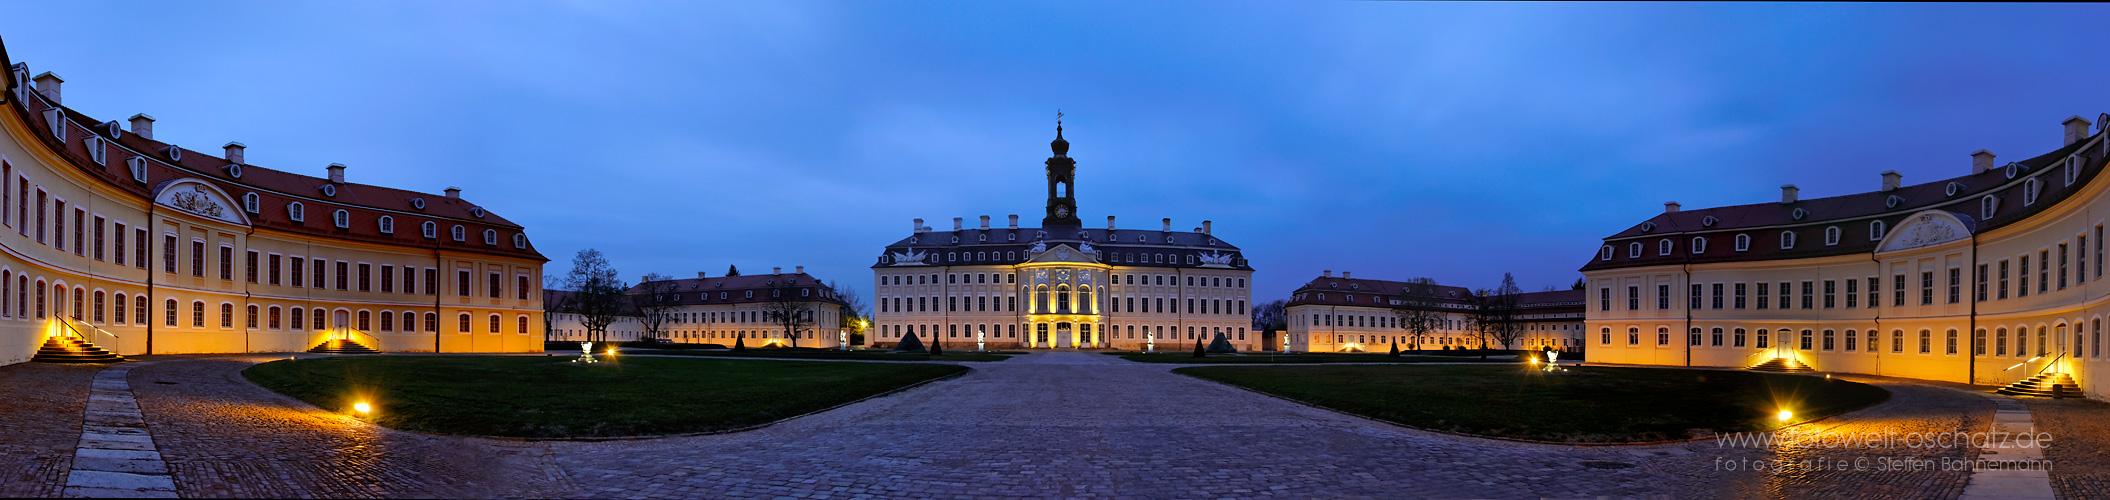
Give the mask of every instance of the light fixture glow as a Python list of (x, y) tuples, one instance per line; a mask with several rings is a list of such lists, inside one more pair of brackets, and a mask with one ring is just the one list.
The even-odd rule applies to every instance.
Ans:
[(353, 405), (354, 410), (360, 413), (364, 414), (370, 412), (371, 408), (369, 404), (365, 402), (358, 402)]
[(1779, 420), (1784, 421), (1788, 421), (1793, 417), (1793, 413), (1789, 410), (1784, 409), (1779, 412), (1777, 416)]

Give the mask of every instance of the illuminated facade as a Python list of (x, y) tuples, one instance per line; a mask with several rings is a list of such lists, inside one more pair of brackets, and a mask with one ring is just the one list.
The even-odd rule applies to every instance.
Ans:
[(958, 217), (951, 232), (932, 231), (917, 218), (913, 234), (887, 246), (875, 265), (875, 320), (865, 339), (870, 347), (891, 347), (910, 333), (953, 349), (973, 349), (978, 341), (990, 348), (1074, 348), (1187, 350), (1220, 334), (1241, 350), (1257, 349), (1261, 337), (1250, 329), (1251, 268), (1237, 247), (1216, 238), (1210, 221), (1192, 231), (1174, 231), (1168, 218), (1158, 230), (1118, 229), (1110, 215), (1106, 229), (1082, 228), (1074, 195), (1075, 164), (1059, 128), (1046, 163), (1048, 195), (1042, 227), (1019, 227), (1014, 214), (1006, 228), (992, 228), (984, 215), (978, 228), (966, 228)]
[(130, 126), (94, 120), (61, 104), (61, 79), (47, 72), (32, 78), (25, 64), (9, 64), (0, 114), (0, 312), (0, 364), (25, 361), (49, 335), (76, 335), (122, 355), (302, 351), (331, 338), (346, 338), (383, 351), (499, 352), (540, 350), (541, 312), (538, 284), (544, 259), (529, 243), (521, 227), (460, 197), (454, 188), (442, 196), (345, 182), (343, 165), (330, 165), (328, 177), (309, 177), (245, 164), (243, 144), (229, 143), (218, 157), (153, 140), (153, 119), (143, 114), (130, 118)]
[[(795, 310), (801, 319), (796, 322), (796, 347), (839, 348), (850, 332), (842, 326), (844, 304), (833, 288), (805, 272), (804, 266), (798, 266), (793, 273), (782, 273), (778, 267), (770, 274), (710, 278), (700, 271), (696, 278), (641, 284), (630, 289), (633, 304), (655, 304), (651, 296), (656, 293), (663, 299), (660, 307), (644, 307), (658, 315), (657, 328), (661, 340), (679, 343), (735, 345), (735, 339), (744, 339), (747, 347), (792, 346), (785, 323), (774, 319), (774, 314), (783, 309)], [(559, 310), (552, 315), (550, 338), (556, 341), (587, 341), (587, 329), (577, 314), (567, 313), (564, 301), (568, 292), (548, 291)], [(643, 310), (633, 309), (609, 325), (606, 340), (633, 341), (647, 337), (652, 330)]]
[[(1482, 336), (1469, 317), (1474, 307), (1468, 288), (1438, 285), (1422, 293), (1440, 314), (1433, 328), (1417, 339), (1396, 314), (1403, 307), (1401, 297), (1409, 283), (1395, 281), (1352, 278), (1348, 271), (1335, 278), (1330, 270), (1292, 292), (1286, 310), (1289, 329), (1286, 338), (1288, 352), (1387, 352), (1396, 341), (1401, 349), (1445, 350), (1505, 347), (1497, 339)], [(1552, 349), (1571, 352), (1581, 350), (1584, 330), (1583, 291), (1577, 290), (1518, 293), (1516, 323), (1523, 328), (1509, 349)]]
[(1803, 200), (1794, 186), (1784, 186), (1781, 202), (1688, 211), (1668, 202), (1665, 212), (1610, 237), (1583, 269), (1588, 281), (1589, 362), (1742, 367), (1782, 357), (1821, 371), (1862, 373), (1981, 384), (2011, 384), (2037, 374), (2069, 373), (2089, 395), (2101, 398), (2103, 389), (2089, 374), (2105, 362), (2102, 341), (2104, 315), (2110, 312), (2110, 284), (2103, 281), (2107, 181), (2099, 180), (2110, 146), (2099, 131), (2091, 136), (2089, 121), (2076, 116), (2063, 122), (2063, 143), (2051, 152), (1998, 166), (1990, 151), (1973, 153), (1971, 174), (1919, 185), (1903, 185), (1898, 173), (1884, 172), (1880, 191)]

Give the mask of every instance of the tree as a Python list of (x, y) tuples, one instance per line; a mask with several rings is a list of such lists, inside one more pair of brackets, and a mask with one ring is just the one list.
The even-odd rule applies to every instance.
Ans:
[(1586, 289), (1586, 283), (1584, 278), (1578, 277), (1575, 282), (1571, 285), (1570, 290), (1582, 290)]
[[(1494, 316), (1493, 291), (1485, 288), (1475, 290), (1468, 296), (1467, 328), (1476, 332), (1479, 340), (1479, 348), (1484, 351), (1487, 344), (1487, 338), (1495, 322)], [(1483, 360), (1486, 353), (1482, 352)]]
[(781, 327), (792, 348), (798, 347), (798, 337), (814, 323), (812, 289), (798, 286), (795, 275), (777, 275), (763, 306), (765, 318)]
[(637, 287), (630, 292), (629, 298), (640, 316), (639, 322), (649, 339), (665, 338), (665, 327), (671, 322), (675, 310), (679, 308), (679, 283), (671, 276), (650, 272), (642, 277)]
[(554, 327), (556, 323), (555, 319), (557, 315), (568, 313), (571, 306), (571, 294), (561, 291), (564, 287), (562, 280), (558, 277), (545, 275), (542, 289), (544, 298), (543, 309), (545, 314), (543, 324), (545, 332), (545, 342), (554, 341), (555, 331)]
[(853, 289), (837, 287), (835, 283), (831, 281), (827, 288), (834, 290), (836, 298), (840, 301), (838, 319), (838, 327), (849, 332), (848, 336), (851, 345), (862, 345), (871, 316), (868, 305), (863, 300)]
[[(1262, 333), (1264, 339), (1272, 337), (1282, 337), (1286, 335), (1287, 323), (1286, 300), (1277, 300), (1258, 304), (1252, 308), (1252, 328)], [(1287, 349), (1286, 336), (1282, 343), (1283, 349)]]
[(737, 265), (731, 265), (725, 276), (728, 277), (736, 277), (741, 275), (737, 269)]
[(1522, 291), (1518, 288), (1511, 273), (1505, 272), (1502, 282), (1494, 291), (1489, 302), (1491, 309), (1488, 313), (1493, 322), (1486, 331), (1507, 350), (1513, 348), (1512, 344), (1521, 339), (1525, 331), (1524, 326), (1519, 320), (1519, 303)]
[(570, 313), (577, 315), (587, 330), (587, 340), (592, 341), (606, 342), (608, 326), (622, 316), (629, 307), (624, 295), (629, 286), (621, 281), (618, 273), (600, 251), (591, 248), (582, 250), (573, 258), (573, 267), (566, 276), (564, 284), (570, 291)]
[(1407, 280), (1396, 298), (1396, 304), (1393, 311), (1399, 325), (1411, 335), (1413, 340), (1409, 344), (1409, 349), (1418, 349), (1423, 336), (1434, 330), (1438, 329), (1447, 318), (1447, 314), (1442, 309), (1443, 302), (1438, 284), (1432, 279), (1423, 276)]

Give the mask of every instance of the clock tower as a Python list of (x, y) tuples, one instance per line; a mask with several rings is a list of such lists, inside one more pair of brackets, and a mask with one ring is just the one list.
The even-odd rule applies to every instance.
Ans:
[(1062, 136), (1061, 122), (1058, 121), (1057, 137), (1051, 144), (1053, 155), (1045, 161), (1048, 183), (1048, 199), (1046, 208), (1047, 212), (1042, 224), (1043, 228), (1062, 227), (1081, 227), (1081, 220), (1077, 217), (1074, 193), (1074, 177), (1075, 161), (1066, 155), (1070, 145)]

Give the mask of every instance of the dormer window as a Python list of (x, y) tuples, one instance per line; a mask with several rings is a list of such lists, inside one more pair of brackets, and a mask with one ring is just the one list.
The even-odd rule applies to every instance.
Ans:
[(1886, 198), (1885, 202), (1886, 208), (1895, 208), (1904, 202), (1904, 200), (1901, 196), (1891, 195)]
[(1600, 261), (1608, 261), (1612, 259), (1614, 251), (1613, 247), (1610, 245), (1602, 245), (1600, 252)]
[(1016, 238), (1016, 233), (1009, 233), (1011, 234), (1007, 234), (1007, 241), (1011, 241), (1015, 242)]
[(84, 146), (88, 153), (91, 160), (98, 165), (106, 165), (107, 157), (107, 148), (104, 140), (100, 137), (91, 135), (84, 140)]
[(1842, 232), (1840, 228), (1836, 226), (1829, 226), (1824, 230), (1825, 240), (1825, 245), (1829, 246), (1838, 245)]
[(2022, 165), (2018, 162), (2011, 162), (2004, 167), (2004, 174), (2007, 179), (2012, 179), (2022, 172)]
[(1781, 249), (1791, 249), (1795, 246), (1796, 240), (1796, 233), (1792, 231), (1783, 231), (1781, 234)]
[(1705, 237), (1695, 237), (1691, 239), (1690, 248), (1691, 253), (1696, 254), (1700, 254), (1705, 252), (1707, 241)]
[(2028, 206), (2034, 204), (2039, 195), (2041, 184), (2038, 178), (2034, 178), (2026, 179), (2023, 185), (2024, 206)]
[(977, 238), (977, 243), (986, 243), (987, 239), (987, 234), (980, 234)]
[(1648, 232), (1653, 230), (1657, 226), (1651, 221), (1649, 222), (1645, 222), (1641, 224), (1640, 229), (1641, 232)]
[(106, 136), (107, 135), (114, 140), (123, 136), (123, 128), (121, 124), (114, 120), (106, 122), (102, 125)]
[(1886, 223), (1880, 220), (1871, 221), (1870, 228), (1869, 237), (1871, 241), (1876, 241), (1881, 240), (1886, 232)]
[(429, 239), (435, 239), (437, 236), (436, 223), (432, 221), (425, 221), (420, 224), (422, 237)]
[(384, 234), (393, 234), (395, 227), (394, 221), (392, 216), (382, 216), (378, 218), (378, 231)]
[(498, 236), (495, 229), (486, 229), (484, 232), (484, 236), (485, 244), (494, 246), (498, 244)]
[(524, 234), (516, 233), (513, 238), (513, 244), (516, 249), (527, 249), (527, 239)]
[(1795, 220), (1801, 220), (1807, 217), (1809, 213), (1806, 209), (1796, 208), (1791, 213), (1791, 217)]
[(450, 230), (450, 235), (453, 241), (462, 242), (466, 241), (466, 230), (464, 226), (458, 225), (454, 225)]
[(146, 158), (138, 156), (127, 157), (126, 162), (134, 180), (143, 183), (147, 182)]
[(63, 110), (57, 107), (53, 107), (42, 111), (51, 134), (53, 137), (62, 142), (66, 140), (66, 131), (65, 122), (63, 118)]
[(260, 197), (257, 193), (249, 192), (243, 195), (242, 200), (243, 210), (248, 213), (254, 214), (260, 212)]
[(1718, 219), (1713, 216), (1707, 216), (1702, 219), (1702, 223), (1703, 227), (1711, 227), (1717, 223), (1718, 223)]
[(411, 204), (415, 209), (422, 210), (426, 209), (426, 201), (421, 197), (411, 199)]
[(238, 164), (229, 164), (226, 169), (230, 177), (239, 179), (242, 175), (242, 167)]
[(340, 229), (346, 229), (350, 227), (349, 212), (346, 210), (340, 209), (333, 212), (332, 219), (335, 226)]
[(292, 202), (287, 205), (288, 216), (291, 221), (298, 222), (304, 222), (305, 216), (304, 205), (300, 202)]
[(2079, 156), (2068, 156), (2065, 167), (2065, 185), (2070, 187), (2076, 184), (2080, 173), (2081, 162)]
[(483, 218), (486, 214), (485, 210), (480, 207), (472, 207), (470, 211), (473, 216), (479, 218)]
[(1989, 219), (1993, 217), (1998, 207), (1999, 201), (1995, 195), (1985, 195), (1981, 201), (1982, 215), (1981, 219)]
[(1945, 194), (1948, 196), (1954, 196), (1964, 190), (1965, 186), (1958, 182), (1953, 181), (1948, 183), (1945, 189)]
[(335, 185), (331, 184), (326, 184), (319, 187), (319, 189), (324, 196), (330, 197), (334, 197), (337, 192)]
[(1750, 246), (1750, 238), (1748, 234), (1737, 234), (1733, 240), (1735, 251), (1740, 252), (1748, 251)]
[(1666, 256), (1671, 254), (1674, 246), (1672, 240), (1666, 238), (1659, 241), (1659, 256)]
[(172, 161), (180, 162), (182, 154), (182, 148), (172, 145), (163, 148), (164, 154)]
[(1638, 242), (1631, 242), (1629, 248), (1629, 258), (1639, 258), (1642, 253), (1642, 243)]

